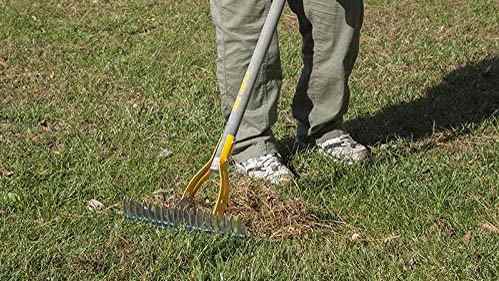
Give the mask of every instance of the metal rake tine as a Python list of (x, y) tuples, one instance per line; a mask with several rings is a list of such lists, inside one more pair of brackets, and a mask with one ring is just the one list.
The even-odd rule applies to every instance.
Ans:
[(164, 207), (162, 210), (163, 224), (166, 226), (170, 226), (170, 222), (171, 224), (169, 217), (169, 213), (168, 208)]
[(185, 208), (182, 212), (184, 213), (185, 223), (188, 227), (191, 227), (192, 226), (191, 217), (191, 212), (186, 209)]
[(206, 229), (206, 217), (204, 212), (200, 212), (200, 227), (204, 229), (205, 227)]
[(200, 229), (199, 219), (200, 219), (199, 215), (200, 213), (196, 211), (194, 214), (194, 222), (193, 224), (195, 225), (196, 229)]
[(154, 221), (154, 224), (159, 225), (159, 219), (156, 209), (157, 208), (156, 205), (151, 205), (151, 209), (152, 217)]
[(204, 230), (206, 227), (206, 222), (205, 213), (203, 212), (199, 212), (199, 222), (198, 222), (200, 229)]
[(156, 213), (158, 225), (162, 227), (163, 226), (163, 222), (161, 208), (160, 206), (156, 206)]
[(229, 224), (228, 229), (229, 227), (229, 231), (232, 235), (233, 234), (237, 235), (237, 233), (234, 222), (234, 217), (230, 217), (228, 221)]
[(197, 214), (197, 225), (199, 229), (203, 230), (205, 228), (204, 217), (204, 212), (200, 211), (198, 211)]
[(190, 225), (189, 222), (189, 214), (185, 209), (181, 211), (183, 221), (184, 225), (188, 226)]
[(216, 218), (212, 216), (209, 216), (208, 219), (209, 223), (208, 227), (211, 229), (216, 229)]
[(231, 217), (231, 232), (236, 235), (239, 235), (239, 229), (240, 223), (237, 217)]
[(168, 224), (171, 226), (172, 226), (174, 221), (173, 220), (173, 213), (171, 209), (167, 209), (166, 211), (167, 211)]
[(183, 224), (185, 225), (189, 225), (189, 216), (188, 212), (184, 209), (185, 210), (179, 210), (179, 212), (181, 215)]
[(226, 233), (231, 231), (230, 230), (229, 228), (228, 230), (228, 224), (227, 217), (223, 216), (221, 219), (222, 227), (222, 232)]
[(223, 221), (223, 230), (224, 228), (223, 232), (229, 234), (233, 233), (232, 232), (232, 229), (230, 223), (230, 219), (228, 217), (224, 216)]
[(155, 207), (151, 204), (149, 204), (149, 209), (148, 207), (149, 213), (149, 218), (153, 224), (157, 225), (155, 214)]
[(213, 218), (211, 214), (207, 212), (206, 214), (205, 212), (205, 228), (208, 229), (212, 229), (213, 227)]
[(231, 234), (235, 233), (234, 224), (234, 220), (232, 216), (228, 218), (228, 227), (229, 231)]
[(176, 209), (172, 209), (170, 210), (171, 220), (172, 224), (176, 224), (177, 222), (177, 220)]
[(196, 223), (197, 219), (197, 215), (198, 215), (196, 211), (194, 210), (192, 211), (191, 212), (191, 225), (192, 229), (197, 230), (199, 230), (199, 228)]
[(149, 204), (149, 209), (150, 219), (151, 219), (153, 224), (157, 225), (155, 210), (155, 207), (151, 204)]
[(137, 201), (136, 206), (138, 211), (138, 215), (141, 220), (145, 220), (145, 219), (147, 216), (147, 210), (146, 206), (142, 203), (142, 204), (138, 202)]
[(128, 217), (128, 202), (127, 198), (124, 198), (123, 203), (123, 211), (126, 217)]
[(129, 208), (128, 212), (131, 218), (136, 219), (137, 219), (138, 216), (138, 212), (135, 201), (129, 201), (128, 204), (128, 208)]
[(194, 221), (192, 212), (188, 211), (187, 215), (188, 219), (188, 224), (191, 228), (195, 225), (193, 225), (193, 221)]
[(177, 209), (175, 207), (172, 211), (172, 218), (173, 218), (172, 222), (175, 224), (179, 224), (181, 223), (180, 221), (180, 217)]
[(183, 224), (184, 223), (182, 214), (179, 209), (177, 209), (175, 210), (176, 216), (177, 221), (176, 219), (176, 221), (180, 224)]
[(248, 236), (248, 233), (246, 228), (244, 224), (243, 225), (239, 219), (237, 221), (237, 233), (241, 236), (245, 237)]
[(136, 202), (138, 211), (139, 218), (142, 220), (145, 220), (147, 212), (147, 211), (146, 207), (142, 204), (141, 204), (138, 202)]
[(170, 212), (171, 220), (170, 220), (172, 224), (173, 225), (177, 223), (176, 209), (175, 211), (175, 209), (171, 209)]
[(135, 209), (134, 207), (134, 203), (131, 199), (127, 200), (127, 208), (128, 210), (126, 211), (130, 217), (135, 218), (137, 214)]
[(196, 218), (197, 214), (195, 210), (191, 210), (191, 227), (196, 230), (199, 228), (196, 225)]
[(174, 221), (178, 224), (182, 224), (184, 223), (183, 220), (182, 214), (179, 209), (175, 209), (175, 213), (176, 221)]
[(218, 230), (217, 231), (216, 217), (215, 217), (210, 213), (205, 213), (203, 214), (204, 218), (204, 221), (203, 230), (211, 232), (217, 232)]
[(133, 211), (134, 218), (137, 219), (137, 218), (140, 219), (140, 215), (143, 213), (142, 206), (137, 202), (135, 201), (130, 203), (132, 204), (131, 208)]
[(132, 203), (134, 204), (135, 213), (138, 219), (142, 220), (143, 218), (144, 213), (143, 206), (137, 202)]
[(223, 216), (219, 216), (218, 219), (219, 232), (222, 233), (224, 232), (224, 218)]
[(205, 213), (206, 212), (201, 211), (199, 213), (198, 211), (199, 220), (198, 225), (199, 223), (199, 228), (203, 230), (205, 230), (207, 227), (207, 219)]
[(130, 218), (135, 218), (137, 214), (136, 213), (134, 202), (131, 200), (129, 200), (127, 204), (128, 209), (127, 212)]
[(163, 220), (162, 211), (162, 207), (158, 205), (156, 209), (157, 211), (158, 221), (158, 225), (162, 227), (163, 227)]
[(133, 207), (132, 203), (130, 199), (126, 199), (126, 203), (124, 203), (124, 213), (127, 218), (133, 218), (134, 215), (133, 212), (134, 211), (132, 207)]
[(231, 233), (236, 233), (235, 225), (234, 220), (235, 222), (234, 217), (230, 217), (228, 220), (229, 225), (229, 229)]
[(223, 233), (224, 231), (224, 217), (222, 216), (218, 216), (217, 219), (218, 225), (218, 229), (220, 233)]
[(187, 210), (188, 225), (192, 228), (194, 225), (194, 218), (193, 213), (190, 209), (188, 212)]
[(129, 201), (129, 211), (133, 218), (136, 219), (137, 219), (137, 218), (139, 214), (138, 212), (139, 212), (137, 205), (138, 204), (134, 201)]
[(179, 223), (181, 224), (185, 224), (185, 219), (184, 214), (180, 209), (176, 209), (176, 211)]
[(150, 221), (154, 224), (155, 223), (154, 218), (154, 214), (152, 209), (152, 205), (151, 204), (147, 204), (147, 217), (149, 221)]
[(126, 197), (123, 201), (123, 211), (126, 217), (128, 218), (130, 217), (129, 214), (129, 202), (127, 198)]
[(213, 226), (214, 230), (219, 231), (220, 231), (220, 218), (218, 216), (214, 216), (213, 221)]
[(190, 215), (189, 210), (188, 212), (185, 208), (182, 213), (183, 213), (183, 216), (185, 220), (185, 224), (186, 226), (190, 226), (191, 225), (190, 222)]
[(203, 215), (202, 212), (198, 212), (200, 211), (196, 212), (195, 222), (196, 226), (199, 230), (202, 230), (203, 229), (202, 224), (202, 218), (203, 220), (202, 215)]
[(167, 208), (168, 214), (168, 218), (170, 225), (173, 225), (174, 221), (174, 214), (173, 209), (169, 208), (168, 210)]
[(179, 224), (184, 224), (184, 220), (182, 212), (178, 209), (175, 209), (176, 217), (176, 222)]
[(150, 213), (148, 204), (144, 204), (142, 207), (143, 207), (142, 210), (143, 210), (144, 218), (148, 220), (149, 221), (151, 221), (150, 217)]
[(152, 222), (151, 215), (150, 207), (149, 204), (145, 204), (143, 207), (144, 215), (144, 217), (147, 221)]
[(130, 200), (127, 205), (128, 205), (128, 211), (127, 211), (130, 218), (135, 219), (137, 218), (137, 211), (136, 206), (134, 201)]
[(229, 233), (232, 232), (232, 217), (228, 216), (225, 216), (224, 219), (226, 224), (226, 228)]
[(223, 233), (225, 230), (225, 224), (224, 217), (222, 216), (220, 217), (218, 217), (218, 226), (221, 233)]
[(180, 209), (177, 210), (177, 211), (179, 219), (180, 224), (185, 225), (187, 224), (187, 214), (183, 211)]
[(159, 226), (161, 225), (161, 222), (159, 212), (158, 206), (155, 205), (152, 210), (154, 215), (155, 224)]
[(161, 224), (162, 222), (163, 226), (167, 226), (168, 224), (168, 217), (166, 211), (166, 209), (165, 208), (161, 208)]
[(213, 230), (215, 230), (216, 226), (215, 218), (210, 213), (206, 213), (206, 229)]

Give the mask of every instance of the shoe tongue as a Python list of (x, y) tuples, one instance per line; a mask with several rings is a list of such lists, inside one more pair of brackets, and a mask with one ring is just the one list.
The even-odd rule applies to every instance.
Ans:
[(268, 162), (269, 160), (274, 161), (275, 159), (273, 158), (275, 158), (273, 154), (267, 154), (263, 156), (259, 159), (263, 162)]

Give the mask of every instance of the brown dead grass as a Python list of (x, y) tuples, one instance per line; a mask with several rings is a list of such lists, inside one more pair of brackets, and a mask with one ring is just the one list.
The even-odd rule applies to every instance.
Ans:
[[(238, 218), (247, 228), (250, 235), (258, 237), (278, 240), (285, 239), (304, 237), (314, 232), (331, 233), (340, 222), (331, 220), (322, 220), (313, 212), (311, 206), (307, 206), (304, 200), (298, 198), (288, 199), (284, 198), (279, 193), (277, 187), (265, 185), (260, 182), (253, 181), (246, 179), (238, 179), (233, 182), (233, 188), (228, 209), (226, 211), (226, 215)], [(159, 204), (165, 207), (173, 207), (181, 198), (180, 194), (166, 195), (165, 191), (161, 191), (155, 192), (151, 197), (144, 199), (148, 203)], [(198, 200), (194, 203), (198, 209), (209, 212), (213, 206), (213, 202)]]
[(238, 183), (237, 188), (232, 194), (231, 203), (227, 211), (228, 214), (239, 217), (243, 223), (247, 226), (249, 231), (256, 236), (267, 237), (273, 239), (284, 239), (304, 236), (314, 231), (333, 231), (335, 223), (331, 221), (322, 221), (312, 212), (310, 207), (307, 207), (305, 201), (299, 198), (289, 199), (285, 199), (277, 192), (275, 187), (265, 185), (247, 180), (240, 179)]

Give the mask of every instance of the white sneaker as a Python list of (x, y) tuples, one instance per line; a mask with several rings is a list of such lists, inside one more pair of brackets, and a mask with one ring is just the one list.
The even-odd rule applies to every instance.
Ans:
[(236, 171), (241, 174), (254, 178), (266, 180), (274, 184), (283, 184), (288, 182), (292, 180), (294, 176), (290, 169), (285, 166), (282, 162), (279, 154), (275, 153), (276, 154), (267, 154), (259, 157), (246, 160), (247, 161), (239, 162), (235, 161)]
[(358, 162), (369, 160), (371, 156), (369, 149), (365, 146), (357, 142), (348, 134), (342, 134), (341, 136), (329, 139), (319, 144), (318, 145), (319, 149), (325, 154), (332, 157), (334, 159), (347, 164), (352, 164)]

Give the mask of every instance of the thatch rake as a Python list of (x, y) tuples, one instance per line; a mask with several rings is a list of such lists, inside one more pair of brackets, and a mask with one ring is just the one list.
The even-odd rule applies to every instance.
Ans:
[[(246, 228), (235, 218), (231, 218), (224, 215), (226, 209), (228, 205), (230, 189), (228, 170), (228, 163), (239, 127), (251, 95), (260, 69), (268, 50), (273, 36), (276, 31), (278, 22), (283, 10), (285, 0), (273, 0), (271, 6), (254, 51), (249, 65), (241, 84), (240, 89), (234, 103), (223, 133), (217, 145), (211, 158), (203, 167), (190, 181), (184, 192), (181, 200), (174, 207), (168, 208), (143, 204), (128, 199), (124, 199), (124, 213), (127, 218), (145, 221), (163, 227), (183, 226), (188, 229), (243, 236), (247, 235)], [(192, 207), (191, 203), (202, 185), (209, 177), (212, 172), (219, 172), (220, 184), (217, 201), (211, 213), (207, 213)]]

